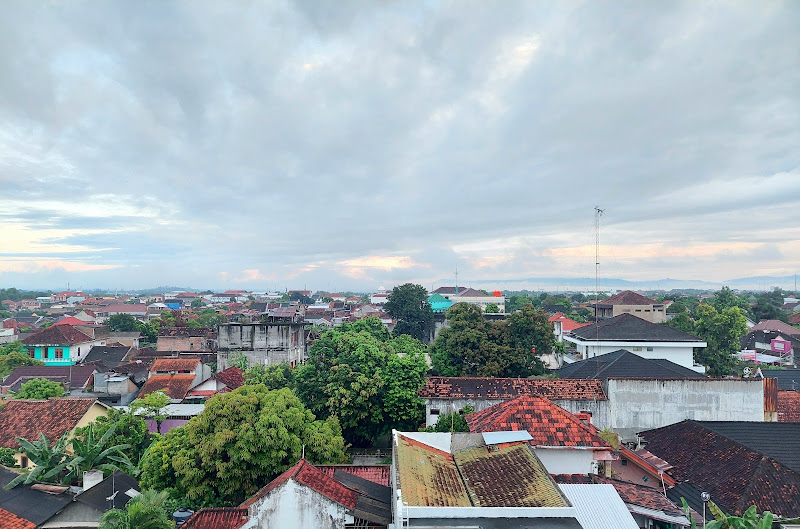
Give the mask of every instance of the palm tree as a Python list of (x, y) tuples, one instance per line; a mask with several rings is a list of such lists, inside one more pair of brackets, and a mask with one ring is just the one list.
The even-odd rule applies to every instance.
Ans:
[(70, 457), (66, 450), (69, 443), (69, 431), (59, 438), (51, 448), (51, 444), (44, 434), (40, 433), (39, 440), (29, 441), (23, 438), (17, 438), (22, 451), (30, 462), (35, 465), (33, 469), (25, 471), (15, 478), (4, 487), (7, 491), (21, 483), (28, 485), (38, 481), (59, 481), (52, 479), (62, 472), (70, 461)]
[(72, 450), (74, 455), (65, 467), (70, 470), (63, 480), (67, 482), (82, 479), (83, 472), (94, 469), (101, 470), (107, 475), (117, 470), (129, 471), (134, 467), (124, 452), (125, 449), (130, 448), (130, 444), (122, 444), (106, 447), (107, 442), (115, 432), (116, 425), (112, 425), (100, 439), (96, 439), (95, 424), (91, 422), (86, 428), (83, 435), (72, 440)]
[(169, 494), (165, 491), (158, 492), (148, 488), (127, 503), (125, 509), (113, 509), (106, 512), (100, 519), (100, 529), (174, 529), (174, 523), (169, 517), (165, 509), (164, 504)]

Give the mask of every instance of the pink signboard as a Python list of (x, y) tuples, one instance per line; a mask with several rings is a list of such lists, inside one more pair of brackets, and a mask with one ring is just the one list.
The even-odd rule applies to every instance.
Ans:
[(772, 339), (770, 344), (771, 346), (771, 351), (783, 354), (787, 354), (791, 352), (791, 342), (777, 339)]

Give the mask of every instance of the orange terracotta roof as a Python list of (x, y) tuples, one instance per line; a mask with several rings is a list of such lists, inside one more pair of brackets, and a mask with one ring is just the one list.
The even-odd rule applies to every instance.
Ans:
[(586, 447), (611, 450), (611, 446), (600, 438), (594, 431), (571, 414), (548, 400), (536, 397), (523, 396), (465, 416), (471, 432), (516, 431), (528, 431), (533, 439), (529, 442), (535, 446), (560, 447)]
[(550, 317), (549, 320), (551, 323), (557, 321), (561, 321), (561, 327), (563, 332), (567, 332), (584, 326), (591, 325), (591, 323), (579, 323), (569, 318), (563, 314), (559, 312)]
[(5, 529), (35, 529), (37, 525), (10, 512), (0, 508), (0, 528)]
[(373, 466), (365, 465), (315, 465), (320, 471), (333, 478), (335, 470), (339, 470), (378, 484), (389, 487), (391, 486), (390, 479), (390, 473), (391, 467), (388, 465), (377, 465)]
[(352, 509), (356, 507), (358, 493), (335, 480), (315, 467), (303, 458), (298, 463), (276, 478), (239, 506), (243, 508), (249, 507), (259, 499), (284, 483), (291, 479), (312, 489), (335, 502)]
[(155, 375), (149, 378), (141, 390), (139, 397), (143, 397), (155, 391), (164, 391), (170, 398), (175, 400), (185, 398), (194, 383), (195, 375), (191, 374), (181, 374), (177, 375)]
[(796, 391), (778, 391), (777, 409), (779, 422), (800, 422), (800, 392)]
[(240, 368), (233, 366), (215, 375), (215, 378), (226, 386), (231, 389), (236, 389), (244, 384), (244, 379), (243, 377), (244, 373)]
[(684, 514), (681, 508), (666, 497), (659, 489), (600, 476), (595, 476), (596, 483), (607, 484), (611, 484), (616, 490), (622, 500), (627, 504), (637, 505), (665, 513), (674, 516), (681, 516)]
[(507, 378), (465, 377), (429, 377), (419, 392), (421, 398), (468, 399), (510, 399), (525, 395), (530, 395), (546, 398), (550, 400), (606, 400), (600, 380), (560, 379), (529, 379)]
[(166, 371), (195, 371), (200, 363), (199, 359), (169, 358), (159, 358), (154, 363), (150, 370), (151, 372)]
[(194, 513), (185, 523), (182, 527), (184, 529), (236, 529), (242, 526), (248, 519), (248, 509), (242, 508), (222, 507), (224, 508), (204, 508)]
[(95, 403), (97, 399), (85, 398), (65, 397), (67, 398), (53, 398), (46, 400), (10, 400), (4, 406), (0, 407), (0, 446), (15, 449), (19, 448), (17, 437), (32, 440), (37, 440), (41, 432), (53, 443), (66, 432), (71, 431)]
[(54, 325), (37, 332), (21, 341), (25, 345), (69, 345), (83, 343), (92, 341), (91, 337), (69, 325)]

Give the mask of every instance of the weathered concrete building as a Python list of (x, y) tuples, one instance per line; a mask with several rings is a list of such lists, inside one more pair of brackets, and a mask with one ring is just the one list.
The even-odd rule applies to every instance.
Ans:
[(287, 362), (293, 367), (305, 361), (307, 357), (307, 351), (304, 326), (303, 320), (299, 322), (235, 323), (221, 324), (218, 329), (218, 345), (217, 358), (218, 370), (223, 370), (229, 367), (228, 356), (232, 351), (242, 351), (248, 359), (251, 365), (260, 365)]

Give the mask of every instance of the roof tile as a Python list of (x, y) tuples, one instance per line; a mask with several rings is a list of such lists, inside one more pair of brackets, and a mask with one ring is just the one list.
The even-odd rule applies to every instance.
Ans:
[(155, 391), (163, 391), (172, 399), (184, 399), (191, 388), (194, 385), (195, 375), (190, 374), (178, 375), (155, 375), (150, 377), (142, 388), (139, 397), (143, 397)]
[(30, 335), (21, 341), (25, 345), (71, 345), (93, 341), (91, 337), (69, 325), (54, 325)]
[(236, 389), (244, 384), (243, 371), (239, 368), (234, 366), (220, 372), (215, 376), (217, 380), (221, 382), (231, 389)]
[(352, 509), (356, 507), (358, 493), (340, 483), (325, 473), (316, 468), (303, 458), (298, 463), (273, 480), (250, 498), (240, 505), (240, 507), (248, 507), (265, 495), (291, 479), (312, 489), (335, 502)]
[(36, 525), (35, 524), (1, 508), (0, 509), (0, 528), (5, 529), (35, 529)]
[(457, 399), (471, 398), (480, 399), (509, 399), (524, 395), (531, 395), (552, 400), (606, 400), (600, 380), (527, 379), (512, 378), (446, 377), (429, 377), (418, 393), (423, 398), (434, 398)]
[(778, 399), (777, 403), (778, 407), (778, 422), (800, 422), (800, 391), (778, 391)]
[(185, 523), (182, 527), (184, 529), (236, 529), (242, 526), (248, 519), (248, 510), (245, 508), (223, 507), (221, 508), (204, 508), (194, 513)]
[(199, 359), (171, 358), (159, 358), (154, 363), (151, 369), (152, 372), (167, 371), (195, 371), (198, 367), (200, 363)]
[(94, 404), (96, 400), (92, 398), (84, 398), (66, 397), (43, 400), (11, 400), (0, 408), (0, 446), (15, 449), (19, 448), (17, 437), (33, 440), (38, 439), (40, 433), (44, 434), (52, 444), (65, 433), (72, 430)]
[(359, 465), (314, 465), (321, 471), (332, 478), (337, 470), (345, 472), (380, 485), (390, 487), (390, 465), (377, 465), (373, 466)]
[(471, 432), (514, 431), (527, 430), (533, 439), (529, 442), (534, 446), (589, 447), (610, 450), (611, 446), (600, 438), (593, 430), (570, 413), (549, 401), (542, 398), (527, 396), (522, 396), (503, 403), (492, 406), (484, 410), (465, 416)]
[(662, 303), (653, 300), (635, 292), (628, 290), (618, 293), (605, 299), (600, 302), (600, 305), (652, 305), (654, 304), (661, 305)]

